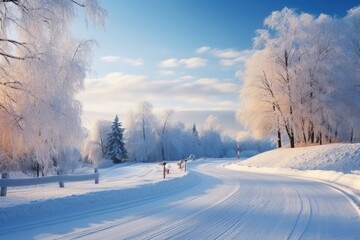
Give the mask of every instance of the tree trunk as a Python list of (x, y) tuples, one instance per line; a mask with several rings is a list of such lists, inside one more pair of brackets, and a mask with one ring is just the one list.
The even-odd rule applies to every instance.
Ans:
[(162, 161), (166, 160), (165, 159), (164, 150), (163, 141), (161, 141), (161, 149), (162, 157)]
[(41, 176), (40, 175), (40, 164), (38, 163), (36, 163), (36, 165), (37, 177)]
[(278, 141), (278, 148), (281, 148), (282, 147), (281, 136), (280, 128), (277, 133)]
[(288, 136), (290, 144), (291, 149), (292, 148), (295, 148), (295, 138), (292, 127), (290, 127), (286, 125), (285, 126), (286, 132)]
[(295, 148), (295, 139), (292, 129), (291, 131), (291, 135), (289, 137), (290, 142), (290, 146), (291, 148)]
[(309, 125), (308, 134), (308, 142), (313, 143), (315, 142), (315, 138), (314, 127), (313, 123), (310, 121)]
[(305, 118), (302, 118), (301, 123), (302, 123), (301, 127), (303, 136), (303, 141), (306, 145), (307, 141), (307, 138), (305, 128)]
[(318, 134), (318, 141), (316, 141), (320, 144), (318, 145), (322, 145), (322, 134), (320, 131)]

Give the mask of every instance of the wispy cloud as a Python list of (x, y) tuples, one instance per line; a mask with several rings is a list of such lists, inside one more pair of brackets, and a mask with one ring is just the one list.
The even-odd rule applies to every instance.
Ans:
[(176, 72), (169, 70), (159, 70), (158, 73), (162, 75), (172, 75)]
[(100, 60), (106, 62), (119, 62), (127, 65), (134, 66), (140, 66), (144, 64), (144, 60), (140, 58), (132, 59), (134, 58), (123, 58), (119, 56), (107, 55), (109, 56), (106, 56), (100, 57)]
[(249, 49), (243, 50), (239, 50), (230, 48), (226, 49), (212, 48), (205, 46), (201, 47), (196, 50), (196, 53), (200, 54), (204, 54), (207, 53), (219, 59), (219, 64), (225, 67), (230, 67), (235, 66), (237, 67), (244, 64), (245, 62), (254, 52), (253, 50), (247, 50)]
[(101, 61), (108, 62), (117, 62), (121, 59), (119, 58), (121, 57), (117, 56), (107, 55), (109, 56), (104, 56), (100, 58)]
[(129, 58), (125, 58), (121, 60), (123, 61), (122, 62), (129, 65), (136, 66), (140, 66), (144, 64), (144, 60), (140, 58), (134, 59)]
[(198, 48), (196, 51), (196, 53), (202, 54), (203, 53), (208, 52), (211, 48), (207, 46), (205, 46)]
[(183, 65), (188, 68), (195, 68), (205, 66), (207, 61), (206, 59), (195, 57), (191, 58), (185, 59), (180, 59), (179, 62)]
[(175, 58), (169, 58), (171, 59), (167, 59), (160, 62), (160, 66), (162, 67), (169, 68), (174, 67), (178, 67), (179, 65), (179, 60)]
[(226, 58), (231, 59), (241, 57), (243, 53), (242, 51), (239, 51), (235, 49), (212, 49), (211, 52), (212, 53), (216, 56), (220, 58)]
[(190, 58), (186, 58), (182, 59), (172, 58), (164, 60), (160, 62), (160, 67), (170, 68), (184, 66), (182, 67), (191, 68), (196, 68), (205, 66), (207, 61), (206, 59), (197, 57), (194, 57)]

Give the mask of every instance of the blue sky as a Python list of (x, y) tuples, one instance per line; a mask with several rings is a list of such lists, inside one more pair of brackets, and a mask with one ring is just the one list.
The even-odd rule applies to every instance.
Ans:
[(177, 113), (174, 117), (190, 125), (194, 123), (201, 124), (210, 113), (217, 116), (225, 132), (232, 137), (243, 130), (234, 120), (234, 113), (239, 105), (238, 96), (242, 81), (236, 73), (242, 70), (244, 61), (251, 54), (252, 40), (257, 29), (262, 28), (264, 19), (274, 11), (287, 7), (316, 15), (323, 13), (333, 16), (341, 17), (345, 15), (347, 10), (360, 4), (360, 0), (356, 1), (342, 0), (197, 0), (102, 0), (101, 5), (108, 11), (108, 17), (104, 28), (88, 29), (77, 23), (73, 29), (79, 38), (94, 39), (100, 44), (94, 51), (92, 70), (85, 82), (86, 90), (78, 96), (84, 106), (84, 124), (89, 127), (98, 119), (112, 120), (116, 113), (122, 115), (136, 107), (137, 103), (144, 100), (151, 102), (156, 110), (173, 108)]

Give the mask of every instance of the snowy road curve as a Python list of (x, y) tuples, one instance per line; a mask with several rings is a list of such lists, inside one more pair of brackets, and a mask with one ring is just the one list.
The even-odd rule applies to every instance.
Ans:
[(299, 179), (231, 170), (223, 167), (224, 162), (220, 161), (204, 161), (193, 163), (189, 168), (194, 179), (192, 183), (178, 191), (170, 190), (142, 199), (138, 199), (116, 204), (108, 208), (101, 208), (86, 212), (76, 213), (72, 215), (54, 217), (44, 220), (23, 225), (16, 230), (1, 233), (0, 239), (150, 239), (360, 239), (360, 217), (358, 211), (344, 194), (327, 185), (317, 182)]

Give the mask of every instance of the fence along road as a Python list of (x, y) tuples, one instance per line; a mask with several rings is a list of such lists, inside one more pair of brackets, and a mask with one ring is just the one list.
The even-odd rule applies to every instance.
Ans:
[(32, 186), (30, 185), (46, 184), (56, 182), (58, 182), (60, 187), (64, 187), (64, 182), (71, 182), (82, 181), (93, 180), (94, 178), (95, 184), (99, 184), (99, 173), (97, 168), (95, 168), (93, 174), (73, 175), (62, 175), (52, 176), (33, 178), (29, 178), (13, 179), (9, 178), (9, 174), (6, 172), (2, 173), (2, 177), (0, 180), (1, 193), (0, 196), (6, 196), (7, 192), (7, 187)]

